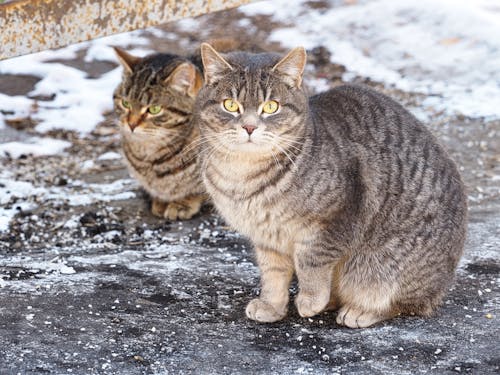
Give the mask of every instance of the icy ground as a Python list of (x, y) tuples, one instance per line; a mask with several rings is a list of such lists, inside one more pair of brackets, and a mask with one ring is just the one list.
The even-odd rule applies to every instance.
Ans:
[[(111, 37), (0, 62), (0, 336), (0, 373), (105, 374), (298, 374), (437, 374), (458, 373), (487, 374), (500, 373), (500, 287), (500, 2), (492, 0), (316, 1), (279, 0), (255, 3), (238, 9)], [(459, 166), (468, 189), (470, 212), (469, 236), (455, 284), (435, 318), (399, 318), (370, 329), (355, 331), (335, 325), (335, 313), (326, 313), (312, 319), (301, 319), (291, 304), (288, 318), (277, 324), (259, 325), (244, 318), (244, 306), (258, 291), (258, 274), (248, 242), (229, 229), (209, 207), (193, 221), (170, 223), (150, 216), (147, 198), (123, 167), (117, 127), (113, 119), (111, 94), (121, 75), (110, 45), (121, 46), (141, 56), (154, 50), (182, 53), (193, 51), (202, 40), (232, 36), (275, 52), (300, 44), (307, 46), (310, 59), (305, 79), (312, 91), (321, 91), (346, 81), (367, 84), (395, 98), (423, 120), (447, 148)]]

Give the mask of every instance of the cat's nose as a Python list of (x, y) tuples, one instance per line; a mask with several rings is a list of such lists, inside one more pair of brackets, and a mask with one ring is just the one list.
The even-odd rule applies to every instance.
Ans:
[(142, 120), (142, 117), (138, 115), (130, 112), (127, 118), (127, 123), (132, 133), (135, 129), (141, 122)]
[(257, 127), (258, 126), (248, 125), (243, 125), (242, 127), (246, 130), (249, 135), (251, 135), (253, 132)]

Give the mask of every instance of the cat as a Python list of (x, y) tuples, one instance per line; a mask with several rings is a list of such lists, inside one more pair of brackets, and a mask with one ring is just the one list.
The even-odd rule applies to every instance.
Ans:
[(119, 119), (123, 151), (130, 173), (152, 197), (152, 213), (156, 216), (163, 217), (170, 220), (189, 219), (198, 213), (206, 198), (197, 165), (195, 145), (199, 138), (199, 132), (192, 122), (192, 110), (195, 98), (203, 82), (201, 71), (190, 59), (173, 54), (157, 53), (141, 58), (135, 56), (115, 46), (116, 53), (123, 68), (123, 76), (121, 82), (114, 92), (114, 107)]
[[(197, 144), (199, 140), (199, 132), (192, 122), (192, 110), (195, 97), (203, 82), (201, 55), (199, 49), (187, 57), (164, 53), (157, 53), (141, 58), (134, 56), (120, 48), (114, 47), (116, 54), (123, 68), (123, 76), (121, 82), (114, 92), (114, 107), (119, 119), (123, 150), (129, 172), (152, 197), (152, 214), (171, 220), (189, 219), (198, 213), (207, 199), (199, 174), (197, 163)], [(262, 51), (260, 46), (233, 38), (217, 38), (209, 42), (223, 52), (243, 48), (253, 51)]]
[(259, 297), (250, 301), (246, 308), (247, 317), (259, 322), (275, 322), (286, 317), (289, 300), (289, 286), (295, 273), (300, 288), (294, 303), (301, 317), (311, 317), (328, 309), (338, 309), (336, 320), (338, 324), (353, 328), (367, 327), (400, 314), (430, 316), (439, 305), (454, 276), (454, 271), (463, 252), (466, 228), (467, 206), (463, 183), (454, 163), (430, 132), (412, 115), (389, 97), (363, 86), (345, 85), (308, 98), (301, 83), (307, 55), (302, 47), (291, 50), (286, 56), (240, 52), (220, 54), (207, 43), (201, 46), (205, 82), (196, 99), (194, 117), (203, 141), (200, 152), (201, 175), (207, 190), (216, 208), (228, 223), (252, 241), (261, 275), (261, 291)]

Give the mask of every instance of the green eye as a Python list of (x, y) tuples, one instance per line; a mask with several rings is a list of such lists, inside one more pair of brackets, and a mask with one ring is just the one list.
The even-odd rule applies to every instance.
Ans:
[(162, 106), (158, 105), (153, 105), (149, 107), (148, 110), (149, 113), (155, 115), (161, 112), (162, 108)]
[(128, 100), (122, 99), (121, 103), (124, 108), (129, 109), (130, 107), (130, 102), (126, 101)]

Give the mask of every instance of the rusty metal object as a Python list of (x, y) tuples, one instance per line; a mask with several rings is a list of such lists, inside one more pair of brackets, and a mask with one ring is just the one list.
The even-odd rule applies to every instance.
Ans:
[(116, 0), (19, 0), (0, 4), (0, 60), (47, 49), (62, 47), (74, 43), (118, 33), (153, 26), (187, 17), (191, 17), (215, 11), (227, 9), (253, 1), (250, 0)]

